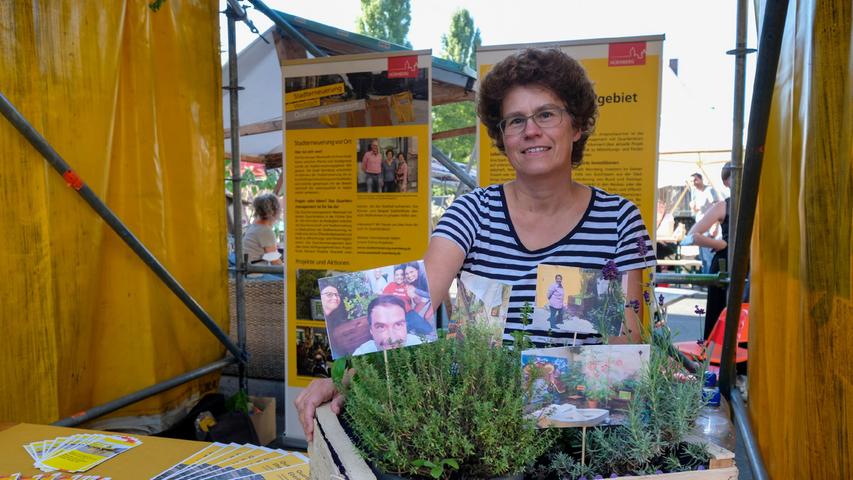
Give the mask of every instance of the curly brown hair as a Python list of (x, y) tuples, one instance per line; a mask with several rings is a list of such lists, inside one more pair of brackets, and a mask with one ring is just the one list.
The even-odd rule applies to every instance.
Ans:
[(264, 193), (254, 198), (253, 203), (255, 217), (262, 220), (276, 219), (281, 210), (280, 204), (278, 199), (273, 193)]
[(501, 152), (506, 153), (499, 125), (502, 119), (502, 102), (508, 91), (516, 86), (535, 85), (549, 89), (565, 104), (566, 110), (570, 113), (574, 128), (581, 132), (580, 138), (574, 142), (571, 161), (574, 168), (578, 167), (582, 162), (584, 148), (588, 138), (593, 133), (598, 113), (597, 97), (590, 81), (583, 67), (575, 60), (558, 49), (526, 49), (497, 63), (480, 83), (477, 103), (478, 115), (486, 127), (489, 135)]

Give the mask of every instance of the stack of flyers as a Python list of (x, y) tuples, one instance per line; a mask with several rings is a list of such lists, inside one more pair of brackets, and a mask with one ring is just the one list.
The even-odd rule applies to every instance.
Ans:
[(65, 473), (39, 474), (27, 476), (17, 473), (8, 475), (0, 474), (0, 480), (111, 480), (110, 477), (103, 477), (95, 475), (73, 475)]
[[(23, 446), (34, 460), (34, 466), (44, 472), (53, 472), (59, 470), (66, 472), (84, 472), (142, 443), (139, 439), (130, 436), (120, 435), (90, 434), (78, 434), (67, 437), (58, 437), (52, 440), (38, 441)], [(46, 475), (44, 478), (53, 478)]]
[(272, 449), (250, 445), (213, 443), (151, 479), (156, 480), (231, 480), (235, 479), (254, 480), (297, 480), (309, 478), (309, 458), (301, 453)]

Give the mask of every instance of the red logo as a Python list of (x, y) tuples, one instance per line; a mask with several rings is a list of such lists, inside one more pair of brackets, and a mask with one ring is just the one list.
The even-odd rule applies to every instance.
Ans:
[(608, 61), (608, 66), (621, 66), (644, 65), (646, 58), (646, 42), (628, 42), (626, 43), (615, 43), (609, 44)]
[(398, 57), (388, 57), (388, 78), (418, 78), (418, 56), (400, 56)]

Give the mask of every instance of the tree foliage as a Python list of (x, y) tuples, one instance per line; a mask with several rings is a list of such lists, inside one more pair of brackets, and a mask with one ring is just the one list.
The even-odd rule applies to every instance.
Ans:
[(449, 31), (447, 34), (442, 34), (441, 40), (443, 51), (443, 57), (463, 65), (466, 65), (473, 69), (476, 69), (476, 48), (481, 45), (480, 29), (475, 27), (473, 18), (467, 9), (458, 9), (453, 14)]
[[(473, 18), (467, 9), (458, 9), (453, 14), (448, 33), (442, 35), (442, 57), (474, 69), (476, 68), (476, 48), (481, 45), (480, 29), (475, 27)], [(461, 102), (433, 107), (433, 131), (438, 132), (471, 126), (476, 124), (476, 114), (473, 102)], [(473, 150), (475, 139), (474, 135), (470, 134), (436, 141), (435, 145), (455, 161), (467, 162)]]
[(410, 48), (411, 44), (406, 38), (410, 27), (411, 19), (411, 13), (410, 0), (361, 0), (361, 15), (356, 21), (357, 32), (366, 35)]

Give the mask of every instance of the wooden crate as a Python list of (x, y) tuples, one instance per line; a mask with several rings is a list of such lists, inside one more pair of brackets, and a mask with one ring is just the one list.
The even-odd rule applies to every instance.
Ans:
[[(317, 409), (314, 425), (314, 438), (308, 449), (311, 460), (311, 480), (343, 479), (376, 480), (376, 476), (361, 457), (339, 422), (337, 417), (326, 404)], [(734, 453), (709, 443), (709, 450), (712, 455), (709, 469), (702, 471), (691, 471), (642, 476), (618, 477), (618, 479), (629, 480), (738, 480), (738, 470), (734, 461)]]

